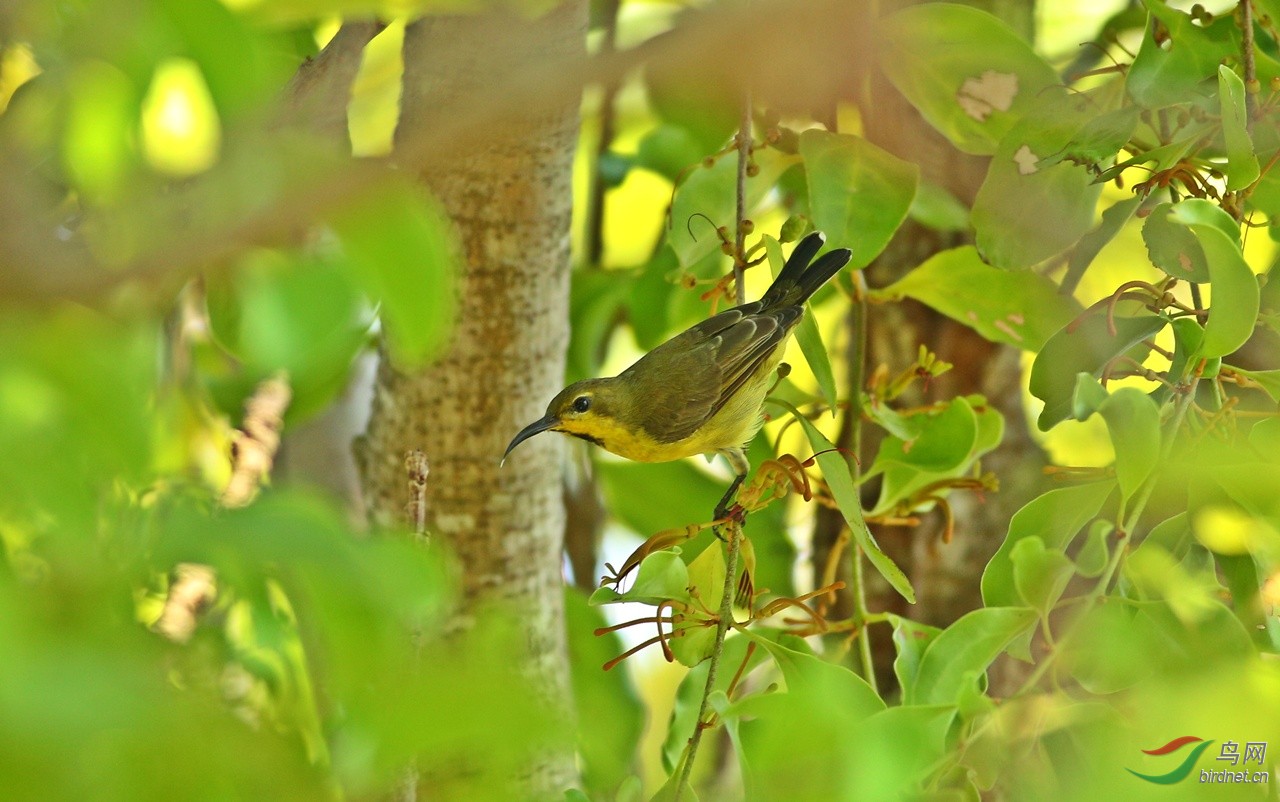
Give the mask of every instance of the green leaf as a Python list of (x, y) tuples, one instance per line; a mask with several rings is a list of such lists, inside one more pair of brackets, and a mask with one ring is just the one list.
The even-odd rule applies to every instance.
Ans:
[(986, 669), (1011, 641), (1034, 626), (1038, 616), (1034, 610), (1016, 607), (989, 607), (969, 612), (947, 628), (929, 645), (921, 659), (914, 693), (904, 699), (906, 704), (941, 704), (954, 703), (965, 689), (967, 677), (972, 677), (974, 672), (984, 673)]
[[(669, 333), (669, 309), (676, 286), (667, 275), (679, 269), (678, 261), (670, 247), (663, 245), (641, 269), (625, 298), (629, 322), (636, 337), (637, 345), (644, 351), (651, 350), (664, 341)], [(598, 350), (599, 340), (595, 344)]]
[[(725, 226), (732, 233), (736, 212), (736, 184), (737, 170), (736, 157), (731, 154), (717, 158), (712, 166), (701, 165), (693, 169), (676, 189), (672, 207), (668, 240), (683, 267), (689, 268), (703, 258), (720, 250), (721, 242), (706, 220), (694, 219), (697, 215), (706, 215), (716, 227)], [(773, 148), (756, 151), (753, 158), (759, 169), (758, 174), (746, 180), (746, 208), (750, 213), (772, 188), (783, 172), (799, 160), (798, 156), (783, 154)]]
[(1078, 374), (1085, 373), (1096, 377), (1100, 375), (1109, 361), (1126, 352), (1145, 339), (1153, 336), (1168, 323), (1164, 318), (1153, 315), (1114, 318), (1116, 335), (1110, 333), (1106, 316), (1097, 310), (1087, 313), (1052, 335), (1037, 355), (1032, 368), (1029, 384), (1031, 394), (1046, 403), (1038, 421), (1039, 429), (1046, 431), (1070, 415)]
[(1248, 439), (1249, 444), (1261, 454), (1271, 458), (1280, 457), (1280, 418), (1273, 417), (1260, 421), (1254, 425), (1249, 432)]
[(1200, 198), (1188, 198), (1176, 204), (1163, 203), (1156, 207), (1143, 225), (1143, 238), (1153, 263), (1173, 277), (1194, 282), (1207, 282), (1211, 279), (1208, 263), (1199, 232), (1202, 228), (1217, 229), (1238, 245), (1240, 241), (1240, 225), (1216, 204)]
[[(848, 762), (859, 752), (861, 726), (887, 708), (867, 683), (847, 668), (774, 643), (749, 630), (744, 633), (770, 653), (783, 675), (786, 691), (753, 694), (718, 710), (725, 721), (737, 730), (733, 740), (741, 753), (747, 799), (852, 799), (843, 791), (857, 779)], [(805, 742), (820, 745), (823, 771), (797, 771), (795, 744)]]
[[(1143, 0), (1152, 18), (1145, 27), (1144, 36), (1136, 57), (1126, 76), (1126, 87), (1130, 95), (1138, 104), (1147, 108), (1157, 108), (1209, 96), (1212, 91), (1207, 82), (1216, 77), (1218, 67), (1224, 58), (1237, 55), (1239, 51), (1237, 28), (1230, 14), (1220, 16), (1207, 26), (1198, 26), (1188, 14), (1170, 8), (1161, 0)], [(1156, 37), (1156, 19), (1166, 37)]]
[[(688, 596), (695, 596), (711, 610), (719, 610), (723, 595), (726, 565), (723, 551), (718, 543), (712, 543), (688, 564)], [(710, 656), (714, 646), (716, 630), (715, 626), (696, 626), (681, 630), (668, 641), (674, 655), (679, 662), (687, 666), (697, 665)], [(680, 620), (684, 615), (677, 615)]]
[(1171, 276), (1185, 280), (1200, 283), (1209, 281), (1208, 266), (1198, 240), (1190, 229), (1173, 216), (1173, 204), (1163, 203), (1156, 207), (1143, 223), (1142, 236), (1152, 263)]
[(245, 255), (232, 271), (210, 275), (206, 282), (206, 298), (210, 327), (219, 344), (235, 356), (240, 370), (227, 374), (212, 369), (202, 374), (227, 412), (238, 416), (242, 403), (262, 380), (280, 371), (287, 373), (293, 395), (287, 415), (291, 424), (324, 407), (346, 384), (351, 363), (366, 343), (371, 322), (358, 285), (345, 266), (304, 254), (260, 250)]
[(1186, 198), (1171, 206), (1171, 218), (1189, 227), (1207, 226), (1219, 230), (1236, 244), (1241, 244), (1240, 224), (1216, 203), (1200, 198)]
[(1213, 290), (1210, 312), (1205, 329), (1199, 357), (1208, 358), (1221, 357), (1233, 353), (1249, 339), (1257, 323), (1260, 304), (1260, 292), (1257, 280), (1244, 258), (1239, 246), (1216, 228), (1198, 225), (1193, 227), (1206, 256)]
[(1046, 340), (1083, 311), (1073, 298), (1060, 294), (1052, 281), (1037, 273), (1003, 271), (986, 264), (973, 246), (963, 246), (936, 254), (881, 292), (884, 297), (911, 297), (972, 328), (988, 340), (1035, 351), (1043, 347)]
[(1045, 547), (1065, 551), (1077, 533), (1098, 514), (1115, 485), (1109, 481), (1052, 489), (1031, 500), (1012, 517), (1005, 540), (987, 565), (982, 575), (981, 588), (984, 604), (989, 607), (1011, 606), (1018, 604), (1019, 598), (1014, 580), (1013, 550), (1021, 540), (1030, 537), (1039, 537)]
[[(661, 753), (663, 769), (670, 773), (676, 769), (695, 726), (707, 678), (708, 666), (705, 662), (689, 668), (676, 690), (673, 707)], [(751, 638), (742, 633), (731, 631), (725, 639), (720, 664), (722, 668), (732, 667), (717, 673), (714, 692), (723, 693), (727, 691), (733, 676), (741, 666), (744, 678), (768, 658), (769, 652), (757, 646), (748, 656), (748, 647), (757, 643), (759, 638), (780, 639), (799, 649), (807, 648), (802, 640), (775, 630), (757, 630), (753, 626)]]
[(1115, 238), (1133, 216), (1144, 201), (1141, 197), (1136, 196), (1117, 202), (1102, 212), (1100, 222), (1091, 230), (1083, 235), (1069, 256), (1066, 274), (1063, 280), (1063, 287), (1075, 287), (1087, 268), (1091, 265), (1103, 248)]
[(1221, 605), (1218, 599), (1222, 589), (1212, 565), (1197, 565), (1197, 560), (1175, 561), (1171, 555), (1159, 548), (1149, 548), (1133, 554), (1123, 564), (1124, 577), (1131, 582), (1140, 600), (1162, 600), (1167, 606), (1167, 610), (1182, 624), (1191, 626), (1214, 617)]
[(679, 548), (671, 548), (654, 552), (644, 558), (637, 569), (635, 577), (628, 589), (620, 593), (611, 588), (601, 587), (592, 593), (589, 602), (592, 606), (624, 602), (638, 602), (651, 605), (658, 605), (670, 600), (687, 601), (691, 598), (688, 591), (689, 583), (689, 571), (681, 557)]
[[(927, 485), (965, 474), (977, 459), (997, 446), (1003, 434), (1004, 421), (1000, 413), (981, 396), (975, 395), (954, 399), (950, 404), (960, 404), (972, 411), (976, 425), (970, 430), (962, 410), (946, 410), (960, 423), (957, 430), (949, 430), (933, 421), (937, 416), (925, 411), (902, 416), (882, 406), (870, 408), (872, 418), (894, 434), (883, 443), (876, 460), (868, 470), (866, 476), (883, 473), (880, 495), (874, 507), (874, 514), (882, 514)], [(926, 445), (919, 456), (931, 458), (928, 464), (922, 465), (901, 459), (904, 453), (911, 454), (923, 439)], [(971, 443), (968, 453), (956, 464), (947, 456), (966, 441)], [(933, 470), (935, 465), (951, 465), (943, 470)]]
[(1031, 47), (1006, 24), (990, 14), (969, 7), (943, 3), (928, 3), (899, 10), (881, 21), (882, 56), (880, 65), (896, 88), (922, 113), (926, 120), (964, 152), (988, 156), (1037, 95), (1060, 80), (1052, 68), (1036, 55)]
[(1218, 84), (1221, 109), (1223, 134), (1226, 146), (1228, 162), (1226, 187), (1231, 191), (1238, 191), (1252, 184), (1260, 176), (1260, 167), (1248, 129), (1245, 86), (1241, 78), (1231, 69), (1224, 65), (1218, 65)]
[(1133, 553), (1152, 548), (1166, 552), (1176, 560), (1182, 560), (1187, 554), (1194, 541), (1189, 517), (1186, 512), (1180, 512), (1153, 527), (1137, 546)]
[(970, 228), (969, 209), (945, 188), (927, 181), (920, 181), (908, 214), (914, 220), (925, 226), (940, 232), (966, 231)]
[(1077, 572), (1082, 576), (1089, 578), (1096, 578), (1101, 576), (1110, 560), (1110, 550), (1107, 542), (1116, 529), (1111, 522), (1104, 520), (1094, 520), (1090, 526), (1083, 543), (1074, 560)]
[(1072, 403), (1072, 416), (1077, 420), (1083, 421), (1092, 415), (1109, 398), (1106, 390), (1092, 375), (1082, 373), (1077, 375), (1077, 380)]
[[(0, 537), (11, 568), (15, 556), (7, 549), (25, 511), (42, 521), (40, 529), (64, 529), (63, 536), (93, 538), (101, 524), (91, 523), (112, 512), (105, 499), (129, 487), (142, 487), (151, 473), (156, 422), (154, 412), (158, 356), (163, 351), (158, 321), (136, 316), (107, 315), (70, 303), (57, 305), (42, 314), (12, 309), (0, 318), (0, 454), (0, 486), (4, 486), (5, 532)], [(103, 552), (92, 542), (76, 543), (74, 553), (96, 562)]]
[(768, 651), (784, 677), (788, 693), (799, 694), (813, 693), (839, 707), (844, 714), (860, 718), (887, 709), (885, 704), (863, 678), (842, 665), (830, 662), (812, 654), (796, 650), (770, 639), (761, 637), (750, 631), (744, 632)]
[(889, 614), (889, 619), (893, 626), (892, 638), (895, 649), (894, 670), (904, 697), (913, 695), (921, 659), (925, 651), (942, 632), (940, 628), (916, 622), (895, 614)]
[(629, 273), (613, 270), (575, 270), (571, 275), (569, 307), (570, 337), (566, 369), (566, 381), (574, 381), (598, 376), (604, 348), (617, 320), (619, 308), (626, 304), (634, 284)]
[(905, 218), (915, 194), (919, 171), (916, 165), (904, 161), (857, 136), (831, 133), (820, 129), (809, 129), (800, 134), (800, 153), (804, 161), (809, 191), (810, 216), (816, 229), (827, 234), (829, 247), (848, 247), (852, 252), (851, 264), (856, 268), (866, 266), (882, 251)]
[(100, 61), (85, 60), (69, 78), (68, 108), (63, 133), (63, 164), (77, 191), (94, 203), (109, 203), (121, 196), (128, 178), (136, 171), (140, 159), (133, 132), (140, 113), (140, 92), (124, 74), (111, 65)]
[(886, 437), (882, 442), (873, 466), (867, 473), (869, 477), (893, 463), (903, 464), (934, 473), (945, 473), (962, 465), (972, 450), (978, 434), (977, 416), (966, 398), (957, 396), (939, 410), (914, 416), (909, 419), (915, 432), (912, 437), (905, 441), (895, 436)]
[[(1198, 363), (1197, 355), (1202, 345), (1204, 330), (1200, 323), (1192, 317), (1175, 318), (1171, 324), (1174, 336), (1174, 355), (1167, 373), (1169, 383), (1176, 385), (1186, 379)], [(1162, 386), (1152, 393), (1153, 398), (1161, 403), (1173, 394), (1173, 389)]]
[(706, 80), (701, 76), (655, 59), (644, 75), (646, 93), (650, 106), (665, 123), (680, 128), (696, 142), (699, 149), (699, 157), (719, 151), (738, 126), (740, 117), (740, 101), (729, 93), (721, 83)]
[(1027, 269), (1066, 250), (1091, 229), (1101, 188), (1086, 169), (1064, 162), (1049, 165), (1044, 159), (1066, 148), (1081, 125), (1088, 119), (1078, 100), (1069, 99), (1061, 89), (1045, 93), (1000, 142), (973, 205), (972, 218), (978, 249), (987, 261), (1002, 269)]
[(1111, 160), (1123, 146), (1128, 143), (1139, 121), (1140, 110), (1132, 106), (1123, 106), (1117, 109), (1100, 114), (1089, 119), (1078, 129), (1061, 151), (1042, 158), (1037, 165), (1042, 168), (1064, 161), (1070, 161), (1095, 165)]
[(296, 65), (278, 52), (278, 44), (264, 37), (250, 25), (244, 17), (222, 3), (208, 0), (191, 0), (190, 2), (158, 3), (152, 6), (181, 38), (182, 54), (197, 62), (221, 114), (232, 119), (256, 110), (276, 92)]
[[(818, 382), (824, 400), (831, 408), (834, 416), (837, 397), (837, 390), (833, 371), (827, 350), (823, 343), (814, 314), (805, 313), (796, 331), (796, 339), (809, 366)], [(780, 244), (772, 236), (764, 235), (763, 239), (772, 274), (776, 278), (780, 272), (784, 263)]]
[(1252, 371), (1232, 367), (1235, 371), (1258, 383), (1261, 387), (1273, 401), (1280, 402), (1280, 369)]
[(1135, 388), (1125, 387), (1112, 392), (1098, 407), (1098, 412), (1106, 422), (1116, 455), (1116, 474), (1123, 498), (1131, 499), (1155, 468), (1159, 460), (1161, 439), (1158, 406), (1147, 394)]
[(855, 541), (881, 575), (910, 603), (915, 603), (915, 594), (906, 575), (879, 546), (866, 524), (858, 492), (854, 485), (850, 468), (844, 457), (834, 449), (834, 445), (809, 421), (793, 407), (788, 406), (802, 426), (812, 447), (817, 454), (816, 459), (842, 515), (849, 526)]
[(1158, 664), (1153, 655), (1161, 651), (1158, 634), (1148, 618), (1126, 604), (1104, 597), (1100, 603), (1087, 612), (1063, 657), (1066, 669), (1090, 693), (1109, 694), (1135, 686), (1150, 676)]
[(330, 221), (340, 240), (353, 276), (378, 303), (391, 357), (398, 364), (409, 367), (420, 365), (440, 354), (453, 330), (457, 304), (459, 253), (449, 219), (443, 209), (419, 189), (398, 182), (357, 203), (345, 207)]
[(1074, 572), (1074, 565), (1059, 548), (1047, 549), (1040, 538), (1034, 535), (1020, 539), (1014, 546), (1010, 555), (1013, 566), (1014, 585), (1020, 599), (1025, 605), (1034, 609), (1042, 615), (1047, 615), (1057, 602)]
[(706, 153), (698, 139), (685, 127), (668, 123), (663, 123), (650, 130), (639, 143), (635, 162), (640, 166), (653, 171), (673, 181), (677, 180), (684, 171), (698, 164)]

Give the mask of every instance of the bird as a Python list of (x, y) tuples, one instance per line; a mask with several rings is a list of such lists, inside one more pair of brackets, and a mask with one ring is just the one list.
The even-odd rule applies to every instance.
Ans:
[(813, 232), (797, 244), (769, 289), (758, 300), (720, 312), (655, 347), (617, 376), (573, 382), (550, 400), (544, 416), (520, 430), (508, 444), (502, 462), (524, 441), (544, 431), (560, 432), (587, 441), (624, 458), (642, 462), (665, 462), (698, 455), (723, 455), (736, 476), (716, 509), (716, 518), (725, 517), (735, 494), (751, 469), (744, 449), (764, 423), (762, 408), (790, 335), (804, 315), (804, 303), (852, 259), (849, 249), (835, 249), (814, 260), (827, 241), (822, 232)]

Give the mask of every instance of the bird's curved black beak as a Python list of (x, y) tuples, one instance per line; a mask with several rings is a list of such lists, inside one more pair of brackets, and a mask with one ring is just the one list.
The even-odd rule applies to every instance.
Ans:
[(559, 423), (558, 419), (552, 415), (547, 415), (525, 427), (515, 436), (507, 447), (501, 460), (500, 465), (504, 463), (509, 454), (522, 442), (542, 432), (547, 431)]

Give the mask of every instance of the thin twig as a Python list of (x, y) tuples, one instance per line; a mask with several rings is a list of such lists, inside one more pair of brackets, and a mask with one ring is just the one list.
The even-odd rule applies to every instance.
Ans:
[(161, 614), (151, 628), (175, 643), (186, 643), (195, 630), (200, 613), (216, 599), (216, 577), (213, 567), (195, 563), (181, 563), (175, 567), (172, 578)]
[(254, 497), (260, 484), (269, 476), (276, 452), (279, 447), (283, 416), (291, 400), (291, 390), (285, 374), (281, 372), (261, 383), (245, 405), (245, 417), (241, 429), (232, 434), (233, 462), (232, 476), (220, 498), (220, 504), (228, 509), (246, 506)]
[[(426, 527), (426, 481), (429, 474), (429, 464), (425, 453), (417, 448), (406, 452), (404, 465), (409, 481), (410, 499), (405, 509), (407, 519), (419, 543), (425, 547), (431, 543)], [(417, 791), (422, 776), (416, 759), (412, 759), (402, 768), (390, 795), (391, 802), (417, 802), (418, 796)], [(421, 627), (414, 625), (411, 635), (416, 659), (420, 659), (425, 643), (425, 635)]]
[[(715, 637), (708, 664), (708, 674), (697, 717), (674, 794), (674, 802), (679, 802), (689, 781), (697, 752), (707, 720), (710, 697), (714, 690), (725, 637), (733, 615), (733, 601), (738, 560), (742, 535), (740, 522), (732, 519), (726, 524), (726, 570)], [(744, 92), (741, 122), (738, 134), (738, 165), (736, 192), (736, 221), (734, 263), (734, 273), (737, 301), (739, 305), (745, 303), (744, 271), (746, 262), (744, 248), (746, 233), (745, 218), (747, 166), (750, 156), (752, 119), (750, 93)]]
[(725, 528), (726, 546), (726, 570), (714, 643), (708, 662), (707, 680), (701, 700), (694, 730), (689, 740), (688, 747), (672, 802), (680, 802), (684, 789), (689, 781), (703, 731), (708, 728), (707, 722), (710, 697), (714, 690), (725, 637), (733, 616), (732, 607), (736, 572), (740, 548), (741, 526), (735, 521), (730, 521)]
[[(259, 486), (269, 475), (279, 443), (283, 415), (291, 398), (291, 391), (284, 374), (279, 374), (261, 383), (245, 405), (245, 417), (240, 430), (235, 431), (232, 442), (232, 476), (218, 502), (225, 508), (243, 507), (253, 500)], [(151, 628), (175, 643), (185, 643), (195, 631), (199, 615), (213, 603), (217, 596), (216, 573), (212, 567), (195, 562), (176, 565), (161, 613)]]
[[(607, 187), (602, 170), (602, 162), (611, 150), (615, 135), (616, 101), (619, 85), (618, 78), (612, 78), (602, 83), (602, 93), (599, 120), (600, 127), (587, 208), (586, 228), (587, 266), (600, 267), (604, 251), (604, 238), (603, 234)], [(616, 51), (617, 22), (620, 0), (604, 0), (601, 9), (604, 25), (604, 35), (598, 52), (602, 55), (610, 55)]]
[(426, 482), (429, 471), (429, 465), (425, 453), (414, 448), (405, 454), (405, 468), (409, 478), (410, 500), (406, 506), (406, 512), (409, 523), (418, 539), (425, 545), (430, 543), (426, 528)]
[(746, 226), (744, 226), (746, 210), (746, 182), (752, 144), (752, 117), (750, 96), (748, 92), (744, 98), (737, 141), (736, 227), (734, 257), (734, 273), (736, 304), (741, 305), (746, 302), (745, 289), (745, 270), (747, 262), (745, 251)]

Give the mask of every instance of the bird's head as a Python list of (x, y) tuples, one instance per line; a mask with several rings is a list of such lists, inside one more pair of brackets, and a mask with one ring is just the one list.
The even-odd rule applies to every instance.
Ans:
[(504, 453), (503, 460), (523, 441), (543, 431), (559, 431), (607, 447), (604, 442), (621, 424), (617, 417), (621, 412), (622, 389), (613, 378), (583, 380), (569, 385), (551, 400), (543, 417), (522, 429), (512, 440)]

